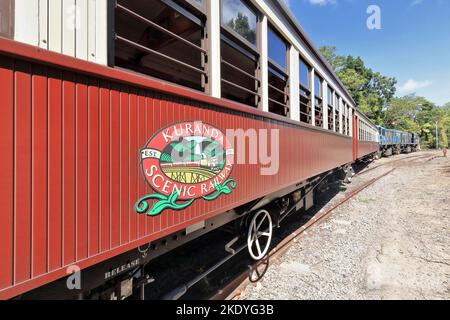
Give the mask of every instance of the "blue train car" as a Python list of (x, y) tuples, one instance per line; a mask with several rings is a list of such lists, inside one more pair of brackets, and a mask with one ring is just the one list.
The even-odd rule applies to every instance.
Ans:
[(419, 138), (417, 134), (410, 133), (397, 130), (389, 129), (380, 126), (376, 126), (379, 132), (380, 139), (380, 153), (384, 156), (388, 157), (393, 155), (397, 155), (401, 153), (409, 153), (417, 151), (419, 144)]

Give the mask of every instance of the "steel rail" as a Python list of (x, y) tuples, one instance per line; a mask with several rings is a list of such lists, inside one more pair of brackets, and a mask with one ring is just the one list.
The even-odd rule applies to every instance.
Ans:
[[(289, 248), (290, 245), (300, 236), (306, 231), (319, 222), (331, 215), (336, 209), (344, 204), (361, 192), (381, 179), (394, 172), (397, 168), (394, 168), (389, 171), (377, 177), (372, 179), (349, 193), (340, 201), (325, 211), (319, 214), (304, 225), (295, 231), (281, 242), (274, 248), (270, 252), (268, 255), (268, 260), (278, 257)], [(245, 284), (249, 277), (249, 272), (247, 271), (239, 275), (223, 288), (210, 298), (210, 300), (236, 300), (240, 293), (239, 288)], [(252, 267), (256, 268), (261, 264), (257, 262)]]
[(359, 176), (364, 175), (374, 170), (384, 166), (396, 163), (402, 161), (406, 160), (415, 158), (420, 159), (425, 158), (430, 156), (428, 155), (413, 155), (415, 156), (404, 157), (406, 158), (398, 159), (382, 164), (379, 165), (362, 171), (356, 174), (356, 176)]

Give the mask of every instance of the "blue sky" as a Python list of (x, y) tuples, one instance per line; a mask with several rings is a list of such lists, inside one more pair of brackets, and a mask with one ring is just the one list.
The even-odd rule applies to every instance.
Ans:
[[(397, 95), (401, 96), (413, 93), (422, 96), (439, 105), (450, 102), (450, 0), (297, 0), (285, 0), (317, 48), (323, 45), (333, 45), (337, 47), (339, 53), (345, 55), (349, 54), (362, 57), (367, 66), (386, 75), (395, 77), (398, 81), (397, 90)], [(370, 5), (378, 5), (381, 10), (381, 30), (369, 30), (367, 26), (367, 10)]]

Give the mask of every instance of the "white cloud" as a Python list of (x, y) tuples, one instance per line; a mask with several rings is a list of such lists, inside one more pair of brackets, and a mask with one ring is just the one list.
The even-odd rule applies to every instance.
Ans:
[(414, 6), (422, 4), (424, 1), (425, 0), (413, 0), (410, 4), (410, 6)]
[(335, 4), (336, 2), (336, 0), (308, 0), (308, 2), (312, 5), (325, 6), (329, 4)]
[(428, 87), (432, 85), (432, 82), (428, 80), (424, 81), (418, 81), (411, 79), (409, 79), (406, 83), (402, 85), (397, 88), (400, 94), (406, 94), (415, 93), (417, 90), (422, 89)]

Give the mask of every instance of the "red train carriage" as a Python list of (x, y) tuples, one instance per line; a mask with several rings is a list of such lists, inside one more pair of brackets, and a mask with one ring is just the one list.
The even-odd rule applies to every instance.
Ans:
[[(246, 7), (258, 12), (258, 21), (267, 27), (267, 17), (271, 20), (278, 38), (290, 43), (286, 56), (298, 58), (294, 66), (307, 66), (299, 71), (269, 60), (273, 67), (257, 71), (254, 77), (261, 86), (254, 92), (245, 88), (245, 82), (238, 84), (226, 80), (221, 84), (234, 87), (238, 94), (223, 88), (222, 93), (228, 99), (217, 97), (213, 87), (203, 92), (163, 81), (146, 75), (86, 61), (0, 37), (0, 90), (1, 108), (0, 127), (1, 169), (0, 220), (0, 299), (29, 296), (83, 298), (111, 296), (127, 297), (131, 289), (146, 285), (145, 275), (139, 272), (146, 263), (168, 251), (229, 222), (269, 210), (271, 202), (281, 199), (296, 199), (295, 208), (311, 207), (311, 189), (328, 172), (351, 164), (378, 151), (377, 137), (372, 124), (358, 110), (337, 78), (313, 47), (281, 3), (272, 1), (278, 11), (268, 8), (265, 1), (245, 2)], [(221, 159), (198, 166), (170, 166), (172, 149), (182, 153), (206, 154), (191, 163), (201, 163), (203, 159)], [(187, 16), (203, 11), (188, 1), (161, 1), (172, 10), (177, 10)], [(225, 26), (221, 31), (228, 39), (221, 46), (237, 47), (239, 37)], [(81, 287), (69, 288), (66, 279), (76, 270), (82, 270)], [(215, 1), (207, 1), (206, 17), (213, 20)], [(208, 65), (209, 85), (213, 82), (217, 66)], [(296, 50), (297, 39), (303, 39), (309, 54), (302, 54), (303, 47)], [(287, 31), (278, 16), (288, 21), (295, 34)], [(267, 143), (267, 153), (256, 156), (263, 142)], [(219, 51), (220, 43), (212, 43), (210, 49)], [(291, 83), (282, 90), (282, 78)], [(165, 33), (178, 40), (178, 36), (166, 29)], [(273, 162), (264, 161), (272, 152)], [(268, 218), (277, 216), (281, 212), (271, 212)], [(323, 94), (332, 88), (330, 98)], [(168, 59), (157, 54), (155, 59)], [(305, 84), (303, 72), (309, 76)], [(252, 139), (257, 138), (256, 150)]]

